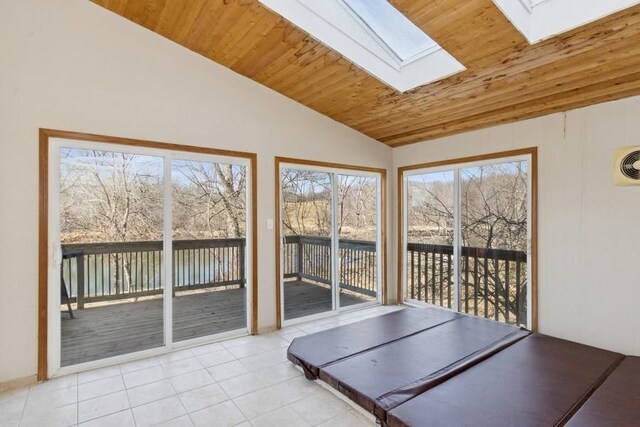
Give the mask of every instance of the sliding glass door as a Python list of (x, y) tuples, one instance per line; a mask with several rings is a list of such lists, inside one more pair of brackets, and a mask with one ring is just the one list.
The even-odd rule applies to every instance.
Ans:
[(333, 270), (334, 266), (333, 247), (333, 175), (326, 172), (286, 168), (281, 172), (282, 192), (282, 206), (281, 211), (285, 269), (282, 287), (284, 294), (284, 319), (288, 320), (327, 312), (335, 309)]
[(50, 304), (52, 315), (49, 320), (55, 349), (50, 352), (53, 368), (85, 364), (120, 356), (120, 360), (127, 355), (200, 342), (222, 334), (246, 333), (250, 318), (248, 284), (250, 255), (247, 250), (249, 204), (248, 199), (249, 162), (245, 159), (109, 144), (55, 139), (50, 148), (50, 157), (53, 161), (50, 179), (50, 239), (54, 244), (54, 255), (50, 269)]
[(173, 276), (173, 341), (180, 341), (209, 336), (214, 331), (218, 333), (247, 329), (247, 300), (245, 267), (246, 251), (246, 230), (247, 194), (246, 189), (247, 167), (243, 165), (200, 160), (174, 159), (172, 165)]
[(453, 164), (441, 167), (411, 170), (403, 174), (404, 200), (404, 236), (406, 244), (404, 278), (404, 298), (409, 301), (428, 303), (507, 323), (525, 326), (531, 325), (530, 283), (531, 195), (530, 156), (509, 157), (474, 163)]
[(380, 209), (380, 175), (372, 173), (356, 173), (321, 167), (283, 164), (280, 169), (281, 267), (281, 292), (282, 320), (287, 321), (337, 311), (341, 309), (379, 301), (380, 243), (379, 215)]
[(158, 156), (64, 146), (59, 149), (59, 240), (62, 249), (60, 261), (59, 284), (61, 303), (59, 307), (61, 341), (60, 366), (67, 366), (159, 347), (165, 344), (162, 280), (164, 266), (162, 253), (164, 196), (164, 159)]
[(524, 160), (515, 160), (507, 162), (460, 168), (460, 238), (462, 250), (460, 270), (460, 311), (512, 324), (527, 326), (528, 298), (528, 277), (529, 205), (528, 162)]

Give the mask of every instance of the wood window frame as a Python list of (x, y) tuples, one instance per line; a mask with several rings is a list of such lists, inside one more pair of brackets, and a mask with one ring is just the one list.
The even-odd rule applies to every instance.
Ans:
[(257, 253), (258, 243), (257, 220), (257, 154), (253, 153), (196, 146), (119, 137), (60, 130), (40, 128), (39, 133), (39, 211), (38, 308), (38, 364), (37, 377), (38, 381), (45, 381), (48, 377), (48, 272), (48, 263), (50, 255), (50, 248), (48, 224), (49, 216), (49, 202), (48, 198), (49, 184), (49, 147), (51, 138), (56, 138), (122, 145), (134, 147), (159, 149), (171, 151), (242, 158), (248, 160), (251, 173), (250, 191), (251, 213), (251, 233), (252, 241), (250, 250), (252, 254), (251, 267), (251, 288), (252, 292), (251, 305), (252, 316), (249, 331), (254, 335), (258, 333), (258, 261)]
[(499, 160), (505, 158), (529, 155), (531, 159), (530, 167), (531, 189), (530, 197), (531, 201), (531, 279), (530, 283), (531, 289), (531, 331), (538, 332), (538, 229), (537, 225), (538, 205), (538, 151), (537, 147), (526, 148), (445, 160), (397, 167), (397, 205), (398, 223), (397, 270), (397, 303), (401, 305), (404, 301), (403, 264), (403, 252), (405, 248), (404, 235), (404, 189), (405, 173), (415, 170), (494, 160)]
[(275, 220), (274, 224), (275, 234), (275, 252), (276, 258), (275, 262), (276, 318), (276, 329), (282, 329), (281, 274), (281, 263), (282, 243), (280, 238), (281, 214), (280, 210), (281, 196), (281, 183), (280, 168), (282, 164), (349, 170), (350, 171), (376, 173), (380, 175), (380, 214), (381, 258), (380, 263), (381, 267), (381, 281), (380, 286), (382, 294), (381, 299), (383, 305), (388, 305), (387, 292), (388, 285), (387, 282), (387, 170), (383, 168), (366, 167), (348, 164), (326, 162), (275, 156)]

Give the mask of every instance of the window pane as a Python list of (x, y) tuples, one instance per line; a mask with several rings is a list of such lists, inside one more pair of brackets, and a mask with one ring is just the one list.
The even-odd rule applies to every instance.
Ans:
[(409, 176), (407, 180), (407, 282), (406, 297), (454, 309), (453, 270), (454, 214), (454, 171), (446, 171)]
[(344, 0), (348, 6), (363, 22), (371, 31), (375, 33), (386, 46), (397, 56), (400, 61), (406, 61), (435, 46), (437, 44), (399, 11), (386, 0)]
[(173, 222), (173, 341), (180, 341), (247, 328), (246, 255), (246, 186), (247, 166), (204, 161), (174, 160), (172, 164)]
[(284, 280), (282, 286), (284, 297), (284, 319), (287, 320), (311, 315), (333, 310), (332, 267), (332, 221), (332, 178), (330, 173), (293, 169), (283, 169), (281, 174), (282, 196), (282, 228), (285, 240), (283, 251)]
[(526, 325), (527, 319), (527, 228), (528, 224), (527, 161), (519, 161), (461, 169), (461, 215), (462, 231), (460, 309), (465, 312), (513, 324)]
[(60, 152), (60, 223), (63, 258), (61, 269), (61, 367), (158, 347), (164, 345), (163, 302), (163, 158), (110, 151), (62, 148)]
[(343, 307), (377, 300), (377, 178), (348, 175), (339, 175), (338, 190), (338, 222), (340, 269), (340, 306)]

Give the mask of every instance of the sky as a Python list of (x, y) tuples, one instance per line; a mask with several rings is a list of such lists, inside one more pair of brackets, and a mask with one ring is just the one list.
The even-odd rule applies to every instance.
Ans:
[[(110, 173), (111, 169), (122, 159), (117, 155), (122, 154), (116, 151), (96, 150), (90, 150), (74, 148), (62, 147), (60, 151), (60, 167), (62, 176), (66, 176), (70, 169), (79, 166), (86, 166), (103, 171), (106, 177)], [(157, 156), (134, 154), (127, 154), (127, 158), (130, 164), (131, 171), (157, 178), (161, 181), (164, 173), (164, 158)], [(185, 176), (184, 168), (189, 165), (200, 164), (204, 164), (207, 172), (213, 171), (213, 163), (207, 162), (200, 162), (188, 160), (174, 160), (172, 167), (172, 181), (180, 183), (189, 183)], [(100, 162), (96, 165), (96, 156), (100, 158)], [(239, 168), (244, 168), (245, 166), (235, 165)]]

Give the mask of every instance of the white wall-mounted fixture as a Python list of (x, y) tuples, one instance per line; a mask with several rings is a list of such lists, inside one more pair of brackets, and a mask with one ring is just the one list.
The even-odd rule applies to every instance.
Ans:
[(614, 183), (621, 186), (640, 185), (640, 146), (634, 146), (630, 147), (626, 147), (616, 150), (614, 157)]

